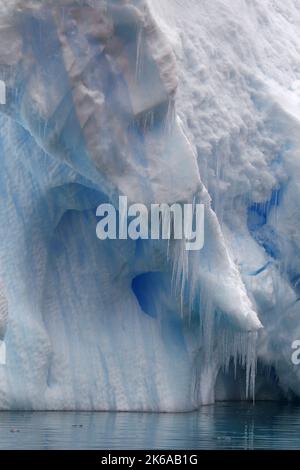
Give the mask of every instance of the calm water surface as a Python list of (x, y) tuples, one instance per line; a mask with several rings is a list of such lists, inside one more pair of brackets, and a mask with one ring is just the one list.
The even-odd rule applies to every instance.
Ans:
[(182, 414), (122, 413), (70, 412), (0, 412), (0, 449), (157, 449), (300, 449), (300, 406), (265, 403), (256, 404), (224, 403), (211, 406), (203, 407), (197, 412)]

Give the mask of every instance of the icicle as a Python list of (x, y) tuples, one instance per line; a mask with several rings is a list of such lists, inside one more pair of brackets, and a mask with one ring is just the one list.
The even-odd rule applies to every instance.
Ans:
[[(168, 243), (168, 257), (170, 261), (172, 272), (172, 291), (180, 303), (181, 315), (190, 320), (196, 308), (199, 313), (199, 354), (198, 381), (205, 371), (222, 368), (225, 373), (229, 373), (230, 365), (233, 364), (234, 375), (236, 378), (238, 366), (245, 370), (245, 399), (255, 398), (256, 354), (257, 333), (237, 331), (230, 327), (224, 318), (223, 314), (217, 311), (213, 301), (213, 294), (201, 288), (200, 275), (201, 251), (197, 252), (186, 251), (186, 240), (173, 240)], [(193, 215), (195, 212), (197, 197), (193, 201)]]
[(257, 332), (237, 332), (226, 329), (224, 331), (220, 331), (215, 333), (218, 338), (218, 343), (217, 347), (220, 364), (226, 374), (228, 373), (231, 360), (233, 361), (234, 375), (236, 378), (237, 370), (237, 366), (239, 365), (244, 369), (246, 374), (245, 385), (245, 396), (247, 400), (251, 398), (255, 400), (255, 383), (257, 363), (256, 349), (257, 339)]
[(186, 243), (185, 239), (181, 240), (177, 240), (173, 242), (172, 259), (172, 290), (175, 296), (180, 299), (181, 313), (183, 313), (184, 301), (184, 295), (186, 287), (189, 277), (189, 253), (186, 249)]
[(141, 52), (142, 46), (142, 42), (143, 36), (142, 32), (143, 32), (142, 28), (140, 27), (138, 31), (137, 39), (137, 43), (136, 62), (136, 66), (135, 75), (137, 82), (139, 79), (141, 74), (142, 66), (142, 50)]

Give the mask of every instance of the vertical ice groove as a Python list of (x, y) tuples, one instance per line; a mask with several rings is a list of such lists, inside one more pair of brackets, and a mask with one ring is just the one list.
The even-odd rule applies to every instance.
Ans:
[(7, 298), (3, 282), (2, 282), (0, 278), (0, 341), (4, 339), (7, 326), (8, 318), (8, 305)]

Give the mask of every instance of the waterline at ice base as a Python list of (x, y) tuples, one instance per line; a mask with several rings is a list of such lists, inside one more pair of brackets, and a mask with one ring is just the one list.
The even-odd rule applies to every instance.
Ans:
[[(104, 0), (76, 1), (0, 0), (0, 271), (0, 344), (6, 351), (0, 366), (0, 410), (84, 410), (177, 412), (194, 410), (203, 405), (229, 400), (296, 400), (300, 398), (300, 367), (297, 353), (300, 325), (300, 0)], [(98, 206), (110, 203), (117, 213), (120, 197), (126, 197), (129, 205), (204, 205), (204, 248), (187, 251), (185, 239), (99, 239), (96, 234)]]

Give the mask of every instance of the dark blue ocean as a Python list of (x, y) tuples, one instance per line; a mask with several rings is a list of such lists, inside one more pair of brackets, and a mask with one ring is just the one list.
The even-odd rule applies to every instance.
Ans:
[(300, 449), (300, 406), (274, 403), (258, 403), (254, 404), (236, 403), (221, 403), (216, 405), (202, 407), (198, 412), (174, 414), (83, 412), (0, 412), (0, 449), (97, 449), (101, 450), (130, 449), (283, 449)]

